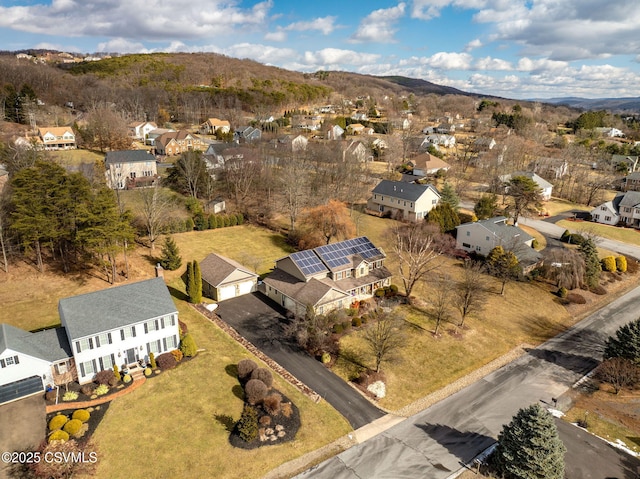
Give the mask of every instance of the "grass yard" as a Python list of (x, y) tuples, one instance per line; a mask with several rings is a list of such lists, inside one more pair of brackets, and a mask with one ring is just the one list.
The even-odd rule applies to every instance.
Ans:
[(604, 225), (599, 223), (591, 222), (581, 222), (562, 220), (555, 224), (566, 229), (573, 230), (579, 232), (585, 232), (592, 233), (601, 237), (624, 242), (636, 245), (640, 245), (640, 231), (630, 228), (624, 228), (613, 226)]
[[(181, 320), (186, 322), (198, 345), (203, 351), (192, 361), (174, 370), (165, 372), (134, 392), (113, 402), (94, 436), (98, 447), (100, 462), (97, 477), (112, 478), (149, 477), (213, 477), (236, 478), (259, 477), (281, 464), (320, 447), (348, 433), (351, 429), (348, 423), (324, 401), (316, 405), (276, 375), (274, 385), (293, 401), (300, 409), (302, 426), (294, 441), (280, 445), (263, 447), (252, 451), (236, 449), (229, 444), (223, 418), (239, 419), (244, 401), (238, 397), (239, 384), (233, 373), (233, 366), (240, 360), (248, 357), (258, 361), (215, 326), (182, 301), (177, 301)], [(174, 288), (183, 288), (181, 281), (173, 281)]]
[(103, 161), (105, 157), (105, 154), (90, 150), (78, 149), (73, 150), (48, 151), (47, 156), (53, 159), (62, 166), (77, 166), (83, 163), (88, 164), (94, 164), (98, 160)]
[(590, 211), (594, 208), (584, 205), (576, 204), (569, 201), (558, 198), (553, 198), (543, 204), (543, 208), (550, 216), (554, 216), (564, 212), (575, 210), (584, 211)]

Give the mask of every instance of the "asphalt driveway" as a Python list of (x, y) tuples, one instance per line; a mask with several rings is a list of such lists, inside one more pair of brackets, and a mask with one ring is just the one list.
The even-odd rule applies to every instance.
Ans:
[(318, 393), (347, 419), (355, 430), (383, 416), (384, 412), (374, 406), (357, 391), (316, 360), (312, 358), (293, 342), (285, 339), (283, 329), (288, 322), (283, 309), (260, 293), (255, 293), (220, 302), (216, 312), (221, 319), (233, 327), (243, 336), (297, 378)]

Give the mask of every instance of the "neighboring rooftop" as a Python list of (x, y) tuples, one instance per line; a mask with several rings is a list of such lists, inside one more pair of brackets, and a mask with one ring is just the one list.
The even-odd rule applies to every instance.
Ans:
[(65, 359), (72, 356), (72, 354), (66, 334), (65, 329), (61, 327), (49, 329), (34, 333), (25, 331), (7, 324), (0, 324), (0, 354), (8, 349), (47, 361), (53, 362)]
[(408, 183), (399, 181), (383, 180), (373, 189), (372, 193), (398, 198), (416, 202), (424, 193), (430, 189), (439, 197), (440, 195), (436, 188), (429, 184), (424, 185), (413, 183)]
[(108, 165), (119, 163), (146, 162), (151, 161), (155, 161), (155, 157), (146, 150), (120, 150), (116, 151), (110, 151), (106, 153), (105, 160), (105, 164)]

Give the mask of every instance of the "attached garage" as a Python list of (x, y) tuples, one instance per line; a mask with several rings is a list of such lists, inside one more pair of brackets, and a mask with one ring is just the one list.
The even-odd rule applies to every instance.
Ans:
[(16, 400), (24, 397), (43, 392), (44, 390), (42, 379), (40, 376), (32, 376), (27, 378), (0, 386), (0, 404)]
[(222, 301), (255, 292), (257, 288), (258, 275), (242, 265), (232, 260), (216, 254), (210, 254), (200, 263), (200, 267), (202, 275), (203, 291), (203, 295), (217, 301)]

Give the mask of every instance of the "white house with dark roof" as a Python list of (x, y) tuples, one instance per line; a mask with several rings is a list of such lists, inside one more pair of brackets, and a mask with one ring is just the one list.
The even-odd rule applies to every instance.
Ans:
[(112, 368), (116, 364), (120, 369), (136, 365), (140, 359), (148, 363), (150, 353), (157, 355), (178, 348), (180, 340), (177, 309), (162, 278), (155, 278), (59, 300), (58, 306), (62, 327), (31, 333), (7, 324), (0, 324), (0, 404), (43, 391), (46, 387), (60, 385), (76, 380), (81, 384), (92, 381), (97, 372)]
[(246, 267), (231, 259), (212, 253), (207, 256), (200, 264), (203, 287), (203, 295), (218, 301), (220, 301), (255, 292), (257, 288), (258, 275)]
[(517, 171), (510, 174), (500, 176), (500, 180), (504, 183), (509, 182), (512, 178), (520, 176), (529, 178), (533, 180), (541, 191), (541, 196), (542, 200), (547, 201), (551, 198), (553, 188), (552, 184), (532, 171)]
[(128, 189), (143, 186), (151, 186), (158, 178), (156, 158), (146, 150), (121, 150), (119, 151), (110, 151), (106, 153), (105, 162), (105, 172), (107, 184), (111, 189)]
[(593, 221), (604, 224), (611, 225), (623, 225), (636, 228), (640, 228), (640, 192), (636, 191), (627, 191), (627, 192), (616, 195), (612, 200), (605, 202), (590, 211)]
[(371, 298), (377, 289), (390, 284), (391, 274), (384, 265), (385, 253), (364, 236), (327, 245), (313, 249), (293, 253), (276, 261), (276, 266), (273, 272), (264, 279), (263, 293), (286, 309), (299, 316), (305, 316), (308, 307), (312, 307), (317, 314), (325, 314), (333, 310), (349, 307), (353, 301)]
[(78, 372), (78, 382), (82, 384), (91, 381), (97, 372), (117, 366), (135, 365), (140, 358), (148, 362), (149, 353), (160, 354), (178, 348), (180, 339), (178, 320), (178, 311), (162, 278), (155, 278), (149, 280), (133, 283), (60, 300), (58, 309), (62, 325), (65, 329), (72, 349)]
[(412, 221), (418, 221), (427, 216), (428, 212), (436, 206), (440, 199), (440, 194), (434, 186), (427, 184), (408, 183), (399, 181), (383, 180), (372, 191), (372, 197), (368, 199), (367, 208), (372, 214), (383, 216), (401, 217), (401, 219)]
[(489, 254), (491, 250), (497, 246), (501, 246), (505, 249), (514, 253), (525, 270), (539, 262), (541, 258), (540, 254), (532, 248), (533, 237), (518, 227), (507, 224), (507, 217), (499, 216), (479, 221), (465, 223), (456, 227), (456, 247), (467, 252), (473, 252), (485, 256)]

